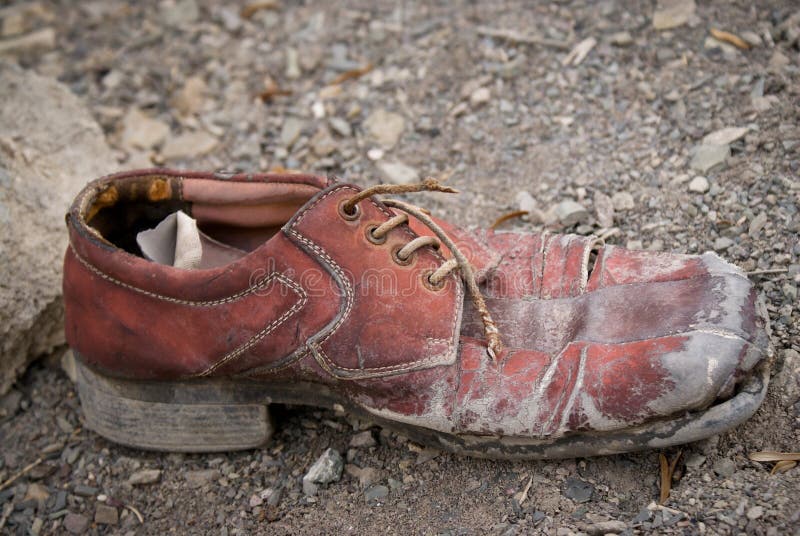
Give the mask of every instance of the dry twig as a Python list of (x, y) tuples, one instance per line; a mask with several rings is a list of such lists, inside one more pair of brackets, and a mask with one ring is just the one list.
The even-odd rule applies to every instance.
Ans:
[(513, 30), (492, 28), (484, 26), (479, 26), (476, 30), (479, 35), (510, 41), (516, 43), (530, 44), (553, 48), (560, 50), (570, 50), (570, 44), (564, 41), (556, 40), (533, 35), (526, 35)]
[(518, 210), (503, 215), (498, 218), (490, 225), (490, 229), (494, 230), (502, 224), (509, 220), (524, 216), (529, 214), (529, 212), (525, 210)]
[(711, 35), (716, 39), (720, 41), (726, 42), (733, 45), (738, 48), (743, 50), (747, 50), (751, 48), (751, 45), (738, 36), (729, 32), (728, 32), (712, 28), (710, 30)]
[(19, 478), (23, 476), (29, 472), (34, 468), (43, 462), (44, 458), (40, 457), (33, 462), (29, 464), (19, 471), (4, 481), (0, 486), (0, 492), (8, 487)]
[(347, 71), (344, 72), (335, 77), (328, 85), (336, 85), (340, 84), (345, 81), (359, 78), (369, 72), (374, 68), (373, 64), (369, 63), (365, 65), (365, 66)]

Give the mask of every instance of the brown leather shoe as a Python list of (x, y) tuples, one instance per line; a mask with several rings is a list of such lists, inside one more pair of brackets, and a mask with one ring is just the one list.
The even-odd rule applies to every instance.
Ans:
[(399, 200), (379, 200), (374, 194), (450, 190), (431, 180), (416, 186), (380, 186), (364, 189), (309, 175), (224, 175), (145, 169), (111, 176), (90, 183), (74, 202), (67, 219), (71, 242), (65, 260), (66, 335), (76, 357), (78, 387), (88, 426), (107, 438), (134, 447), (186, 451), (213, 451), (256, 447), (270, 438), (269, 403), (340, 406), (438, 448), (478, 456), (504, 458), (587, 456), (666, 446), (701, 439), (734, 426), (751, 416), (764, 397), (768, 379), (766, 317), (757, 304), (755, 290), (744, 274), (712, 253), (696, 256), (626, 251), (583, 236), (461, 230)]

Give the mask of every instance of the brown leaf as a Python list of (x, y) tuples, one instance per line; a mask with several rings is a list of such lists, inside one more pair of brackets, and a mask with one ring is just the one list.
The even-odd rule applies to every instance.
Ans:
[(777, 462), (771, 471), (771, 474), (777, 474), (785, 472), (795, 467), (798, 463), (797, 461), (789, 460), (782, 460)]
[(255, 13), (261, 10), (269, 9), (274, 10), (280, 9), (280, 3), (276, 0), (265, 0), (251, 3), (247, 5), (241, 10), (240, 15), (242, 18), (247, 19), (251, 18)]
[(659, 503), (662, 504), (668, 499), (671, 489), (671, 478), (669, 474), (669, 464), (667, 458), (663, 453), (659, 453), (660, 473), (660, 494)]
[(659, 454), (660, 472), (660, 496), (659, 503), (664, 504), (669, 497), (673, 480), (678, 463), (682, 455), (682, 451), (678, 451), (678, 452), (670, 463), (662, 452)]
[(728, 32), (712, 28), (710, 30), (711, 35), (718, 40), (729, 43), (742, 50), (747, 50), (751, 48), (751, 45), (738, 36), (729, 32)]
[(770, 451), (763, 451), (751, 453), (748, 456), (750, 460), (759, 462), (784, 461), (800, 461), (800, 453), (794, 453)]
[(363, 67), (343, 72), (332, 80), (328, 85), (336, 85), (348, 80), (355, 79), (359, 78), (365, 74), (371, 71), (374, 67), (371, 63), (369, 63)]
[(281, 96), (288, 96), (292, 95), (292, 90), (286, 90), (276, 87), (274, 88), (269, 88), (259, 94), (259, 98), (264, 102), (270, 102), (274, 97)]

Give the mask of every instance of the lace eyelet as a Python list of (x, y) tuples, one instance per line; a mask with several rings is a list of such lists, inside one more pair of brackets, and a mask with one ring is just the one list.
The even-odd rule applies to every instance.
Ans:
[(400, 258), (398, 254), (402, 247), (403, 246), (396, 246), (391, 253), (392, 260), (397, 264), (401, 266), (406, 266), (411, 265), (414, 260), (414, 254), (410, 255), (405, 259)]
[(380, 226), (372, 224), (365, 228), (365, 235), (368, 241), (372, 243), (377, 245), (381, 245), (385, 243), (387, 239), (387, 234), (385, 234), (380, 238), (375, 237), (373, 233)]
[(434, 292), (438, 292), (444, 289), (446, 285), (446, 280), (444, 279), (440, 280), (438, 284), (433, 283), (430, 278), (434, 272), (432, 271), (426, 271), (422, 276), (422, 281), (424, 286), (428, 289)]
[(359, 205), (353, 205), (352, 212), (348, 213), (345, 209), (344, 206), (348, 200), (346, 199), (340, 202), (338, 206), (338, 213), (344, 220), (349, 221), (354, 221), (360, 218), (361, 212)]

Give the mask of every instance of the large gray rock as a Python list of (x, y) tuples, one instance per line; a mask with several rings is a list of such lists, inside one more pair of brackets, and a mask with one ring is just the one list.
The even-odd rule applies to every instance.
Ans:
[(67, 239), (64, 216), (73, 197), (88, 180), (115, 170), (116, 163), (100, 129), (82, 102), (61, 83), (22, 69), (10, 62), (0, 61), (0, 200), (0, 353), (0, 395), (6, 392), (16, 378), (32, 360), (51, 351), (63, 342), (63, 308), (61, 298), (61, 271)]

